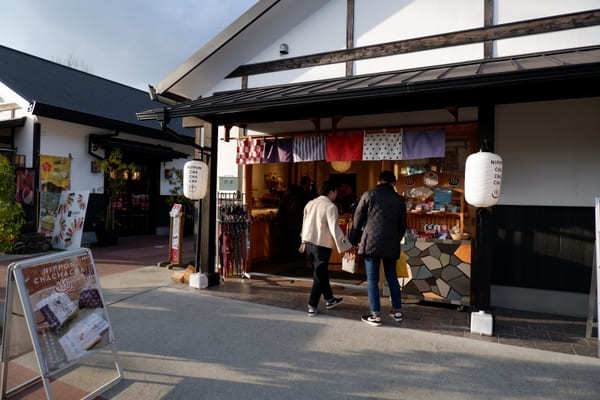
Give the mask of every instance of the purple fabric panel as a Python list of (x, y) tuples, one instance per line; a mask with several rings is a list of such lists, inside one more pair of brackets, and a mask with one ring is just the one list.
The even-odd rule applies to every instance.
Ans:
[(292, 162), (292, 153), (293, 139), (277, 139), (274, 141), (265, 141), (265, 151), (264, 162), (267, 163), (288, 162)]
[(277, 142), (275, 141), (265, 141), (265, 145), (264, 162), (267, 163), (274, 163), (279, 162), (279, 157), (277, 149)]
[(278, 155), (279, 162), (292, 162), (293, 160), (292, 149), (293, 151), (293, 141), (292, 137), (287, 139), (278, 139), (276, 143), (277, 143), (277, 147)]
[(428, 131), (405, 131), (403, 136), (402, 145), (402, 157), (404, 160), (428, 158), (441, 158), (445, 157), (445, 130), (430, 130)]

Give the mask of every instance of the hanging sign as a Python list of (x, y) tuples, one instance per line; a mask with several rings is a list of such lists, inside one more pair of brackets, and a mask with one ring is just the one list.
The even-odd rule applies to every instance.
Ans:
[(183, 224), (181, 223), (182, 217), (182, 208), (181, 204), (174, 204), (172, 210), (170, 211), (171, 223), (170, 247), (169, 261), (174, 264), (181, 264), (181, 241), (183, 230)]
[(81, 243), (86, 212), (89, 196), (89, 191), (63, 191), (60, 196), (58, 206), (54, 220), (54, 227), (52, 235), (52, 246), (58, 249), (73, 250), (81, 247)]
[(192, 200), (199, 200), (205, 197), (207, 191), (208, 181), (208, 167), (204, 162), (197, 160), (193, 160), (185, 163), (183, 173), (183, 188), (184, 196)]
[(499, 201), (501, 188), (503, 162), (501, 157), (496, 154), (488, 152), (479, 152), (469, 156), (466, 161), (465, 174), (465, 200), (470, 204), (476, 207), (489, 207), (494, 205)]
[[(42, 380), (48, 398), (52, 398), (50, 378), (68, 370), (98, 351), (111, 348), (118, 373), (118, 377), (101, 387), (94, 395), (98, 395), (118, 382), (122, 377), (116, 356), (115, 339), (90, 249), (80, 249), (17, 262), (10, 265), (8, 271), (4, 319), (4, 334), (2, 338), (2, 366), (5, 373), (10, 367), (10, 361), (27, 352), (33, 350), (37, 359), (40, 376), (27, 383), (31, 385)], [(2, 398), (23, 388), (19, 386), (7, 391), (6, 372), (2, 377)]]
[(41, 191), (46, 192), (60, 192), (64, 190), (69, 190), (70, 186), (70, 168), (71, 160), (67, 157), (61, 157), (41, 154), (40, 157), (40, 179)]

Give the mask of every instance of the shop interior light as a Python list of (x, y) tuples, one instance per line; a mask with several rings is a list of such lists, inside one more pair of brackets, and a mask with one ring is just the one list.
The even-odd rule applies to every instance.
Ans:
[(330, 163), (332, 164), (331, 165), (334, 170), (338, 172), (345, 172), (349, 170), (351, 166), (351, 161), (334, 161)]
[(132, 176), (132, 180), (136, 181), (140, 179), (141, 177), (141, 172), (136, 170), (137, 171), (133, 171)]

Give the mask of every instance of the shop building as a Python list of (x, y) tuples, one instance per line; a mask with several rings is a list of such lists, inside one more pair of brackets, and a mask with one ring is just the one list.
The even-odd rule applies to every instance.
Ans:
[[(600, 191), (599, 167), (600, 133), (600, 12), (595, 1), (543, 2), (532, 8), (514, 0), (378, 2), (377, 7), (367, 0), (340, 0), (303, 2), (264, 0), (254, 6), (157, 85), (157, 92), (165, 97), (190, 99), (180, 104), (138, 113), (140, 120), (172, 121), (182, 117), (184, 126), (196, 126), (213, 149), (211, 187), (216, 192), (217, 176), (235, 176), (255, 220), (250, 233), (250, 261), (269, 260), (280, 246), (269, 219), (278, 212), (283, 192), (306, 176), (317, 185), (330, 178), (342, 179), (357, 197), (374, 186), (380, 169), (393, 169), (400, 178), (396, 189), (407, 197), (409, 225), (415, 236), (404, 245), (409, 257), (405, 291), (429, 299), (485, 308), (495, 306), (580, 316), (586, 315), (593, 249), (593, 201)], [(482, 148), (493, 151), (504, 158), (502, 194), (498, 205), (486, 210), (468, 207), (463, 200), (464, 157)], [(443, 157), (432, 151), (421, 158), (383, 157), (367, 160), (363, 155), (368, 135), (396, 135), (404, 141), (413, 133), (425, 139), (432, 132), (444, 132)], [(325, 141), (325, 155), (282, 163), (269, 163), (260, 148), (291, 139), (295, 142), (308, 138)], [(360, 157), (337, 155), (357, 137), (363, 141)], [(455, 238), (440, 240), (438, 235), (458, 225)], [(239, 143), (247, 143), (239, 164)], [(216, 196), (210, 200), (216, 217)], [(216, 243), (217, 233), (212, 229), (211, 243)]]
[(136, 168), (127, 177), (127, 193), (122, 196), (117, 214), (121, 235), (168, 233), (168, 205), (164, 202), (172, 187), (167, 176), (172, 169), (181, 167), (192, 152), (190, 132), (180, 127), (173, 130), (171, 135), (166, 135), (153, 124), (136, 120), (135, 114), (140, 108), (155, 107), (161, 103), (152, 102), (146, 92), (5, 47), (0, 46), (0, 146), (0, 152), (13, 160), (17, 173), (18, 192), (17, 199), (23, 205), (31, 229), (44, 228), (43, 224), (48, 222), (46, 208), (51, 208), (46, 203), (59, 196), (61, 190), (90, 191), (90, 199), (84, 232), (94, 232), (102, 223), (106, 208), (105, 175), (94, 167), (93, 161), (106, 157), (113, 150), (120, 150), (126, 162), (135, 164)]

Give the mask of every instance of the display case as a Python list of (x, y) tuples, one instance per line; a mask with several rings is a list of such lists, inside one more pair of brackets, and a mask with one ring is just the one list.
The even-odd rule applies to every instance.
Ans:
[(465, 222), (468, 217), (468, 209), (465, 205), (464, 196), (464, 185), (462, 175), (429, 171), (430, 172), (400, 177), (396, 187), (398, 192), (404, 197), (407, 208), (407, 237), (411, 239), (444, 239), (461, 240), (470, 238), (470, 234), (465, 232)]

